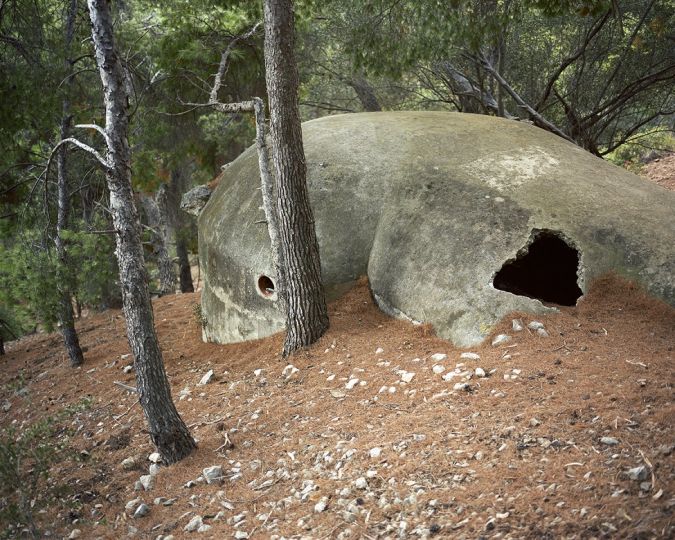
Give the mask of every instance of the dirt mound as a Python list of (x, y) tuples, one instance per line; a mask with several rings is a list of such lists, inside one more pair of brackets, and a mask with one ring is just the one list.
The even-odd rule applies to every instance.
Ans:
[(671, 153), (663, 157), (655, 159), (646, 164), (642, 169), (641, 174), (657, 184), (670, 190), (675, 191), (675, 153)]
[[(133, 373), (123, 373), (130, 361), (121, 312), (106, 312), (79, 322), (81, 341), (87, 347), (85, 367), (69, 369), (58, 335), (34, 336), (9, 344), (2, 371), (0, 403), (10, 404), (0, 415), (3, 426), (27, 424), (90, 395), (91, 405), (73, 419), (75, 448), (89, 452), (87, 461), (65, 461), (52, 468), (50, 480), (71, 485), (77, 498), (75, 509), (55, 506), (41, 520), (52, 535), (67, 535), (77, 527), (85, 538), (119, 538), (132, 531), (142, 538), (195, 536), (183, 529), (196, 514), (210, 527), (199, 538), (245, 537), (268, 538), (276, 536), (313, 538), (438, 537), (475, 538), (482, 535), (505, 538), (672, 537), (675, 476), (673, 449), (673, 347), (675, 343), (675, 311), (622, 280), (609, 276), (599, 281), (578, 305), (538, 318), (549, 337), (527, 326), (533, 320), (517, 313), (504, 320), (496, 331), (512, 337), (506, 343), (459, 350), (420, 327), (386, 317), (373, 305), (365, 280), (330, 307), (331, 329), (318, 344), (290, 359), (299, 371), (287, 379), (281, 374), (288, 363), (280, 359), (282, 336), (227, 346), (202, 343), (193, 311), (199, 294), (167, 296), (155, 302), (155, 320), (178, 409), (199, 441), (199, 449), (182, 463), (160, 471), (150, 492), (134, 491), (134, 484), (148, 469), (152, 449), (135, 395), (113, 382), (135, 385)], [(184, 486), (210, 465), (223, 465), (225, 484)], [(140, 497), (150, 506), (150, 515), (136, 520), (124, 508), (127, 501)], [(215, 371), (215, 383), (196, 385), (210, 368)], [(138, 465), (128, 472), (120, 463), (131, 456)], [(174, 500), (170, 506), (152, 504), (156, 496)], [(513, 318), (522, 319), (524, 330), (513, 331)], [(474, 352), (479, 360), (460, 358), (461, 352)]]

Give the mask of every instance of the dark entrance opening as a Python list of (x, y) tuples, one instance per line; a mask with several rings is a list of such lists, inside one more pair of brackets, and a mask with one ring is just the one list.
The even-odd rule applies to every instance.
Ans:
[(274, 283), (271, 278), (265, 275), (261, 275), (258, 280), (258, 288), (260, 293), (265, 297), (269, 298), (273, 296), (275, 291)]
[(533, 240), (514, 260), (506, 262), (496, 275), (493, 282), (495, 288), (518, 295), (530, 297), (545, 302), (568, 306), (574, 306), (582, 292), (577, 283), (577, 271), (579, 263), (579, 254), (577, 250), (569, 245), (562, 238), (552, 231), (537, 231)]

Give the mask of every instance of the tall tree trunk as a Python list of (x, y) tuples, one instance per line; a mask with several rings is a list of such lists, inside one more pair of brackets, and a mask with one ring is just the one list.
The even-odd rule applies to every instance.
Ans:
[(110, 194), (110, 204), (116, 236), (116, 250), (123, 293), (123, 309), (126, 321), (129, 344), (134, 355), (137, 387), (140, 403), (148, 424), (150, 436), (166, 464), (170, 464), (178, 461), (188, 455), (196, 446), (195, 442), (177, 411), (171, 397), (171, 392), (154, 327), (153, 312), (147, 285), (140, 233), (140, 223), (132, 192), (130, 163), (131, 153), (127, 138), (129, 117), (128, 113), (129, 101), (125, 86), (125, 75), (114, 45), (112, 22), (108, 0), (88, 0), (96, 58), (103, 87), (106, 116), (105, 130), (108, 166), (106, 178)]
[(382, 109), (373, 88), (367, 79), (361, 75), (357, 75), (348, 80), (348, 83), (355, 92), (365, 112), (380, 112)]
[[(70, 208), (70, 197), (68, 192), (67, 171), (67, 149), (65, 145), (60, 148), (57, 158), (57, 174), (58, 204), (56, 230), (54, 240), (60, 265), (64, 269), (68, 268), (68, 256), (63, 238), (63, 233), (68, 227)], [(72, 304), (72, 294), (69, 277), (65, 274), (60, 281), (59, 320), (66, 350), (70, 359), (71, 366), (76, 367), (82, 365), (84, 360), (77, 333), (75, 328)], [(72, 116), (70, 110), (70, 98), (69, 94), (72, 87), (73, 71), (72, 60), (69, 55), (74, 32), (74, 27), (77, 10), (77, 0), (71, 0), (66, 16), (65, 27), (65, 65), (67, 78), (65, 84), (60, 131), (61, 140), (67, 139), (70, 135)]]
[(298, 74), (294, 54), (294, 16), (292, 0), (264, 0), (266, 81), (270, 108), (272, 152), (277, 181), (277, 203), (282, 261), (283, 302), (286, 310), (287, 333), (283, 349), (284, 356), (316, 341), (326, 330), (329, 324), (324, 291), (321, 279), (321, 269), (318, 244), (306, 181), (306, 168), (298, 106)]
[(162, 184), (154, 195), (143, 196), (142, 199), (149, 227), (152, 229), (152, 243), (154, 254), (156, 258), (159, 276), (159, 296), (175, 293), (175, 275), (173, 265), (173, 261), (170, 255), (170, 228), (168, 222), (169, 218), (167, 204), (167, 189), (166, 184)]
[(188, 254), (187, 243), (183, 235), (178, 231), (176, 235), (176, 247), (179, 269), (179, 275), (180, 289), (182, 293), (189, 293), (194, 292), (194, 288), (191, 273), (191, 268)]
[(194, 225), (193, 219), (180, 209), (181, 198), (188, 186), (190, 165), (184, 163), (173, 169), (171, 175), (171, 181), (168, 187), (166, 200), (167, 206), (167, 214), (175, 245), (176, 256), (179, 268), (179, 285), (182, 293), (194, 292), (187, 246), (187, 237), (190, 230)]

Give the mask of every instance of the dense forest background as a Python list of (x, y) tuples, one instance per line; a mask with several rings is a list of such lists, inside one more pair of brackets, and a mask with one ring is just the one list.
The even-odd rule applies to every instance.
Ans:
[[(675, 4), (672, 0), (591, 1), (429, 0), (304, 0), (296, 2), (297, 57), (300, 71), (300, 105), (304, 121), (329, 114), (390, 110), (444, 110), (494, 115), (532, 123), (573, 142), (596, 155), (636, 170), (642, 161), (673, 148), (675, 63), (674, 50)], [(0, 331), (5, 340), (57, 324), (64, 296), (72, 303), (77, 317), (83, 309), (96, 310), (121, 304), (112, 225), (104, 174), (90, 154), (74, 147), (52, 153), (59, 141), (74, 134), (94, 151), (103, 145), (96, 127), (105, 124), (101, 85), (93, 53), (87, 5), (76, 0), (0, 0)], [(256, 130), (253, 114), (225, 114), (206, 106), (215, 87), (220, 103), (266, 98), (261, 5), (253, 1), (121, 0), (112, 3), (116, 34), (131, 102), (132, 179), (143, 222), (145, 254), (152, 277), (151, 290), (158, 295), (189, 287), (184, 272), (197, 255), (195, 219), (178, 209), (181, 197), (191, 187), (213, 181), (222, 167), (253, 142)], [(224, 59), (226, 63), (217, 89), (214, 80)]]

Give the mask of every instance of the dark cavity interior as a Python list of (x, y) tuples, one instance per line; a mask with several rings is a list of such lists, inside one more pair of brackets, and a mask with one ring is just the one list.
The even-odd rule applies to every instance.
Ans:
[(553, 232), (541, 231), (535, 237), (526, 252), (519, 254), (515, 260), (505, 263), (496, 275), (493, 282), (495, 288), (515, 294), (537, 299), (544, 302), (568, 306), (574, 306), (582, 293), (577, 282), (577, 271), (579, 263), (579, 253)]
[(275, 290), (274, 283), (271, 278), (265, 275), (261, 275), (258, 280), (258, 287), (261, 294), (266, 297), (269, 297), (273, 295)]

